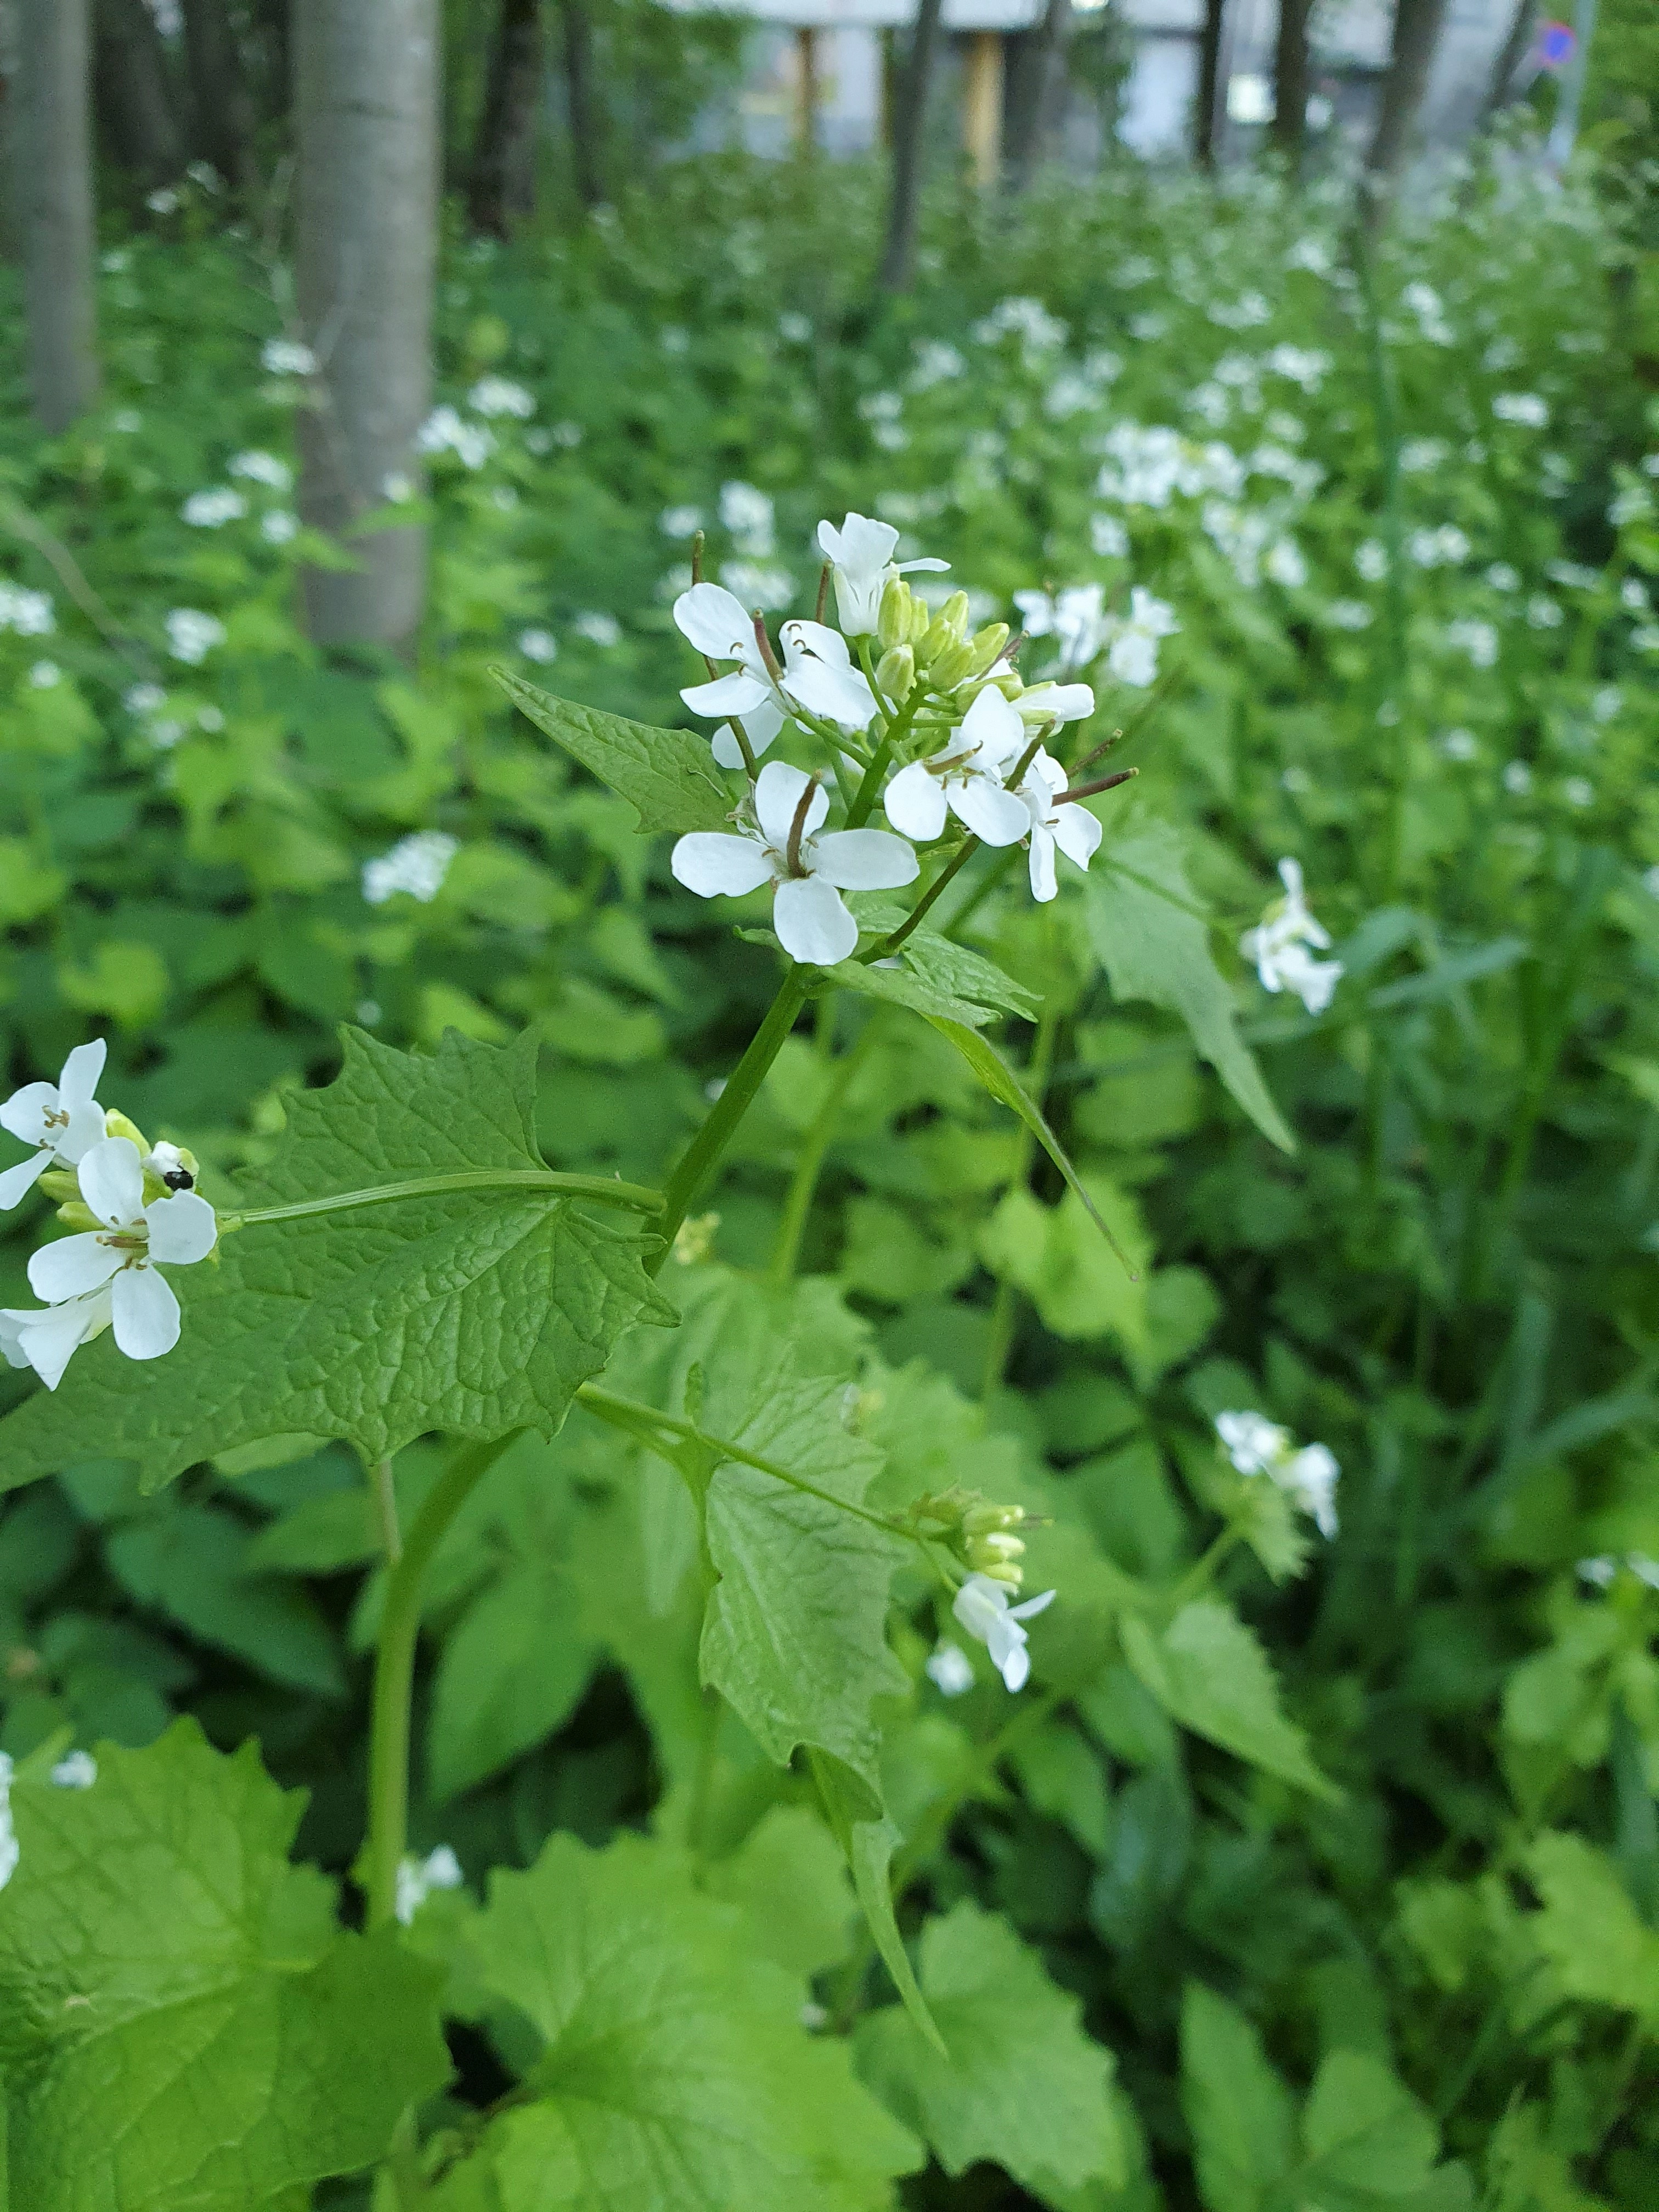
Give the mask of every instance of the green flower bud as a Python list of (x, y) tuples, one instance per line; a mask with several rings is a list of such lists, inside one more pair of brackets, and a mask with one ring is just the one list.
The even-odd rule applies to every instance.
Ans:
[(883, 593), (878, 617), (878, 638), (884, 650), (905, 641), (911, 633), (914, 609), (913, 596), (908, 585), (902, 578), (895, 576), (889, 580)]
[(125, 1137), (134, 1144), (143, 1156), (150, 1151), (149, 1141), (129, 1117), (117, 1109), (109, 1109), (106, 1115), (106, 1134), (107, 1138)]
[(77, 1199), (61, 1205), (58, 1209), (58, 1218), (67, 1227), (81, 1231), (95, 1231), (105, 1228), (106, 1224), (99, 1218), (84, 1202)]
[(972, 673), (973, 649), (969, 641), (962, 640), (950, 644), (936, 656), (929, 671), (933, 687), (942, 692), (952, 690)]
[(959, 590), (951, 594), (940, 611), (939, 617), (957, 635), (966, 638), (969, 617), (969, 601), (965, 591)]
[(996, 623), (987, 626), (976, 633), (972, 641), (973, 653), (969, 672), (975, 677), (985, 674), (994, 664), (1010, 635), (1009, 626), (1004, 623)]
[(914, 649), (908, 643), (891, 647), (883, 655), (876, 668), (877, 688), (890, 700), (898, 702), (907, 696), (914, 684), (915, 675), (915, 659)]

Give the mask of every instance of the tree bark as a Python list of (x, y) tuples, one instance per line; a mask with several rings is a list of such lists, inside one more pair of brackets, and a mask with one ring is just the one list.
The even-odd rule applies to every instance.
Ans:
[(1538, 14), (1538, 0), (1517, 0), (1510, 27), (1496, 58), (1482, 121), (1487, 122), (1510, 104), (1515, 96), (1515, 82), (1534, 36)]
[(91, 46), (88, 0), (22, 0), (18, 10), (18, 67), (15, 82), (17, 198), (25, 249), (28, 368), (34, 412), (48, 431), (61, 431), (90, 404), (99, 387), (94, 283), (94, 228), (90, 110)]
[(1010, 191), (1024, 191), (1046, 156), (1064, 118), (1066, 48), (1072, 27), (1072, 0), (1048, 0), (1040, 22), (1019, 49), (1010, 82), (1006, 140), (1006, 177)]
[(561, 0), (574, 182), (581, 204), (589, 210), (605, 203), (602, 137), (593, 58), (592, 25), (584, 0)]
[(94, 81), (104, 142), (118, 165), (150, 188), (179, 176), (186, 159), (162, 44), (154, 19), (143, 0), (96, 0), (94, 13)]
[(514, 225), (534, 211), (537, 149), (543, 78), (544, 46), (539, 0), (502, 0), (469, 182), (469, 214), (475, 228), (505, 238)]
[(1293, 172), (1299, 168), (1304, 149), (1310, 75), (1309, 27), (1312, 0), (1280, 0), (1276, 38), (1274, 70), (1275, 107), (1270, 137)]
[(925, 136), (926, 112), (938, 46), (943, 0), (917, 0), (916, 15), (893, 119), (892, 171), (888, 228), (879, 278), (880, 287), (891, 293), (908, 289), (913, 281)]
[(1227, 0), (1205, 0), (1205, 16), (1200, 41), (1199, 79), (1194, 109), (1194, 157), (1200, 168), (1210, 173), (1216, 168), (1224, 111), (1224, 55)]
[(239, 41), (223, 0), (182, 0), (185, 45), (193, 110), (192, 146), (198, 157), (208, 162), (237, 192), (246, 193), (257, 184), (252, 148), (253, 110)]
[[(390, 479), (419, 480), (416, 436), (428, 411), (437, 217), (439, 0), (296, 0), (293, 20), (297, 167), (297, 302), (304, 337), (318, 358), (317, 404), (300, 413), (301, 511), (309, 523), (340, 538), (387, 498)], [(349, 544), (358, 565), (353, 573), (307, 572), (304, 589), (310, 633), (319, 641), (365, 641), (405, 647), (419, 625), (425, 591), (426, 539), (422, 528), (380, 529)]]
[(1448, 0), (1395, 0), (1390, 60), (1361, 189), (1367, 218), (1373, 226), (1379, 222), (1405, 163), (1415, 122), (1424, 98)]

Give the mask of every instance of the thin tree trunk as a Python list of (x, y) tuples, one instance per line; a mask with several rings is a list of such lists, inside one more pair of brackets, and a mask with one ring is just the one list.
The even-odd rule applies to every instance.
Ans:
[(1276, 40), (1274, 72), (1275, 105), (1271, 132), (1273, 143), (1286, 160), (1292, 173), (1299, 169), (1304, 149), (1310, 73), (1309, 27), (1312, 0), (1280, 0)]
[(596, 208), (605, 202), (601, 128), (593, 61), (592, 25), (584, 0), (561, 0), (574, 179), (579, 199), (586, 209)]
[(1066, 58), (1072, 23), (1072, 0), (1048, 0), (1036, 30), (1027, 34), (1012, 77), (1006, 134), (1006, 178), (1010, 191), (1023, 192), (1048, 154), (1054, 137), (1063, 121), (1066, 83)]
[(94, 284), (94, 228), (90, 111), (91, 48), (88, 0), (22, 0), (18, 11), (18, 68), (15, 82), (17, 196), (26, 257), (28, 368), (35, 414), (47, 430), (61, 431), (91, 404), (99, 386)]
[(1205, 16), (1200, 42), (1199, 77), (1194, 109), (1194, 158), (1201, 169), (1212, 173), (1216, 167), (1221, 133), (1224, 97), (1224, 56), (1227, 0), (1205, 0)]
[(1515, 0), (1515, 14), (1510, 24), (1509, 34), (1498, 51), (1498, 59), (1492, 63), (1491, 85), (1486, 92), (1486, 107), (1480, 119), (1487, 124), (1516, 98), (1515, 82), (1538, 27), (1538, 0)]
[(926, 112), (939, 34), (943, 0), (919, 0), (907, 62), (902, 76), (893, 124), (891, 191), (886, 241), (878, 281), (884, 289), (895, 292), (908, 289), (913, 279), (925, 141)]
[(238, 38), (223, 0), (182, 0), (185, 54), (191, 90), (194, 151), (239, 192), (249, 191), (257, 182), (252, 150), (253, 111)]
[(1361, 189), (1367, 221), (1374, 227), (1380, 221), (1402, 169), (1411, 143), (1413, 130), (1425, 93), (1448, 0), (1395, 0), (1390, 60)]
[(185, 164), (185, 153), (162, 44), (154, 18), (143, 0), (96, 0), (94, 13), (94, 69), (98, 109), (106, 143), (118, 164), (147, 186), (159, 185), (179, 175)]
[(538, 128), (542, 90), (543, 39), (539, 0), (503, 0), (469, 181), (469, 214), (475, 228), (506, 238), (514, 223), (534, 210)]
[[(293, 20), (297, 164), (297, 301), (304, 337), (318, 358), (318, 404), (300, 414), (301, 511), (312, 525), (341, 537), (386, 500), (395, 480), (419, 478), (416, 435), (428, 410), (437, 215), (439, 0), (296, 0)], [(311, 635), (319, 641), (374, 641), (404, 647), (414, 635), (422, 611), (427, 558), (423, 529), (375, 530), (349, 546), (359, 566), (351, 573), (307, 572), (305, 594)]]

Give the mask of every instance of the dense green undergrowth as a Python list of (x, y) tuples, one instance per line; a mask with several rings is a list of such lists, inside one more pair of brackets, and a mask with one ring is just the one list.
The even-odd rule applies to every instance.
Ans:
[[(1659, 2195), (1651, 2036), (1659, 2016), (1659, 494), (1634, 364), (1652, 350), (1617, 235), (1577, 194), (1475, 184), (1357, 267), (1330, 214), (1261, 188), (1112, 179), (1013, 216), (940, 207), (915, 299), (874, 319), (870, 182), (857, 173), (699, 165), (666, 173), (648, 207), (506, 252), (456, 241), (441, 290), (443, 405), (434, 420), (429, 622), (413, 664), (324, 660), (295, 621), (290, 428), (304, 379), (261, 349), (283, 335), (282, 271), (188, 202), (105, 257), (106, 394), (97, 416), (49, 447), (8, 408), (0, 524), (0, 1014), (21, 1083), (106, 1033), (122, 1104), (190, 1146), (222, 1204), (231, 1170), (270, 1161), (295, 1087), (339, 1069), (338, 1024), (434, 1049), (447, 1030), (495, 1046), (530, 1030), (540, 1046), (535, 1136), (552, 1168), (658, 1182), (770, 994), (775, 956), (675, 884), (624, 802), (514, 717), (489, 666), (649, 724), (698, 673), (668, 615), (705, 532), (710, 565), (746, 602), (810, 612), (823, 514), (878, 513), (1017, 620), (1012, 594), (1152, 590), (1175, 611), (1155, 690), (1097, 672), (1109, 766), (1139, 780), (1101, 802), (1105, 860), (1034, 910), (981, 856), (963, 877), (956, 933), (1041, 1002), (1001, 1048), (1022, 1065), (1133, 1263), (1115, 1259), (1079, 1201), (945, 1041), (886, 1008), (830, 998), (787, 1046), (664, 1287), (687, 1315), (676, 1334), (641, 1328), (616, 1370), (635, 1395), (745, 1406), (759, 1345), (791, 1343), (867, 1447), (878, 1503), (957, 1481), (1052, 1518), (1031, 1566), (1060, 1595), (1021, 1701), (983, 1674), (957, 1697), (925, 1674), (935, 1607), (903, 1571), (889, 1655), (865, 1652), (900, 1918), (951, 2052), (937, 2059), (857, 1931), (852, 1891), (809, 1778), (780, 1741), (705, 1703), (677, 1479), (589, 1410), (510, 1450), (441, 1549), (425, 1611), (415, 1841), (451, 1847), (472, 1886), (415, 1914), (406, 1945), (340, 1934), (314, 1873), (345, 1876), (363, 1828), (366, 1658), (384, 1599), (380, 1528), (354, 1459), (312, 1436), (204, 1460), (155, 1497), (95, 1454), (18, 1492), (0, 1523), (1, 1746), (50, 1760), (79, 1743), (106, 1762), (87, 1813), (110, 1856), (201, 1806), (167, 1856), (155, 1844), (159, 1926), (221, 1855), (282, 1921), (234, 2002), (325, 2024), (349, 2053), (356, 2015), (330, 2002), (350, 1945), (380, 1945), (350, 2000), (373, 2016), (410, 2004), (411, 1952), (439, 1962), (453, 2071), (434, 2038), (354, 2084), (355, 2103), (289, 2116), (313, 2161), (257, 2163), (211, 2203), (304, 2202), (383, 2150), (400, 2095), (428, 2095), (441, 2211), (607, 2202), (573, 2180), (580, 2118), (509, 2098), (494, 2181), (447, 2161), (518, 2077), (546, 2086), (597, 2064), (572, 2021), (656, 2020), (641, 2063), (684, 2083), (710, 2145), (757, 2104), (798, 2116), (771, 2179), (704, 2145), (659, 2202), (1575, 2212)], [(1201, 1565), (1231, 1505), (1210, 1424), (1258, 1407), (1342, 1464), (1340, 1533), (1303, 1578), (1272, 1581), (1249, 1548)], [(0, 1972), (45, 2003), (76, 1801), (22, 1771)], [(1328, 1010), (1268, 996), (1237, 948), (1297, 859), (1345, 971)], [(1175, 970), (1145, 952), (1139, 901), (1191, 925)], [(437, 1480), (435, 1437), (399, 1451), (406, 1513)], [(1131, 1593), (1200, 1594), (1156, 1644)], [(16, 1304), (37, 1217), (0, 1249), (0, 1295)], [(521, 1954), (533, 1924), (558, 1976), (532, 1990)]]

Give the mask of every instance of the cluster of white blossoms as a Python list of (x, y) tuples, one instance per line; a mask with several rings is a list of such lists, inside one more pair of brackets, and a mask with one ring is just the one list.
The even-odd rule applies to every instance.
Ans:
[(57, 1084), (27, 1084), (0, 1106), (0, 1126), (30, 1148), (28, 1158), (0, 1176), (0, 1210), (15, 1208), (38, 1183), (59, 1201), (58, 1218), (73, 1233), (40, 1247), (27, 1265), (30, 1286), (44, 1303), (39, 1309), (0, 1309), (0, 1352), (13, 1368), (32, 1367), (49, 1389), (56, 1389), (76, 1349), (110, 1328), (125, 1355), (140, 1360), (161, 1357), (179, 1340), (180, 1311), (177, 1297), (158, 1267), (198, 1263), (215, 1249), (219, 1230), (213, 1207), (194, 1190), (198, 1165), (191, 1153), (167, 1143), (149, 1144), (125, 1115), (102, 1108), (95, 1097), (107, 1049), (99, 1040), (70, 1051)]
[[(992, 848), (1027, 847), (1033, 896), (1044, 902), (1057, 895), (1056, 854), (1085, 869), (1103, 836), (1100, 823), (1078, 802), (1103, 785), (1075, 787), (1043, 741), (1094, 712), (1090, 685), (1050, 679), (1027, 685), (1016, 670), (1005, 623), (969, 632), (969, 597), (957, 591), (935, 610), (905, 582), (906, 571), (943, 569), (939, 560), (895, 562), (899, 531), (891, 524), (849, 513), (841, 526), (821, 522), (817, 535), (841, 627), (817, 619), (784, 622), (775, 645), (764, 619), (720, 584), (697, 580), (674, 602), (676, 624), (705, 659), (709, 679), (681, 691), (688, 708), (721, 724), (712, 739), (715, 762), (749, 780), (731, 832), (695, 832), (678, 840), (671, 860), (675, 878), (701, 896), (738, 896), (772, 885), (775, 931), (785, 951), (799, 963), (833, 965), (857, 950), (859, 927), (842, 893), (903, 888), (921, 872), (916, 848), (967, 835)], [(1169, 610), (1138, 591), (1127, 621), (1107, 616), (1088, 587), (1056, 602), (1021, 595), (1060, 644), (1060, 675), (1120, 641), (1152, 641), (1175, 627)], [(816, 741), (825, 757), (814, 773), (763, 757), (786, 727)], [(1145, 642), (1132, 642), (1133, 681), (1144, 680)], [(845, 825), (829, 827), (833, 794), (841, 798)], [(889, 827), (866, 826), (878, 803)]]
[(1312, 951), (1329, 949), (1332, 940), (1305, 904), (1302, 869), (1293, 858), (1281, 860), (1278, 872), (1286, 896), (1269, 907), (1261, 924), (1240, 939), (1240, 950), (1255, 966), (1261, 986), (1273, 994), (1286, 989), (1301, 999), (1309, 1014), (1318, 1015), (1328, 1008), (1344, 971), (1342, 962), (1316, 960)]
[(1334, 1539), (1339, 1525), (1334, 1496), (1340, 1472), (1338, 1462), (1324, 1444), (1314, 1443), (1297, 1448), (1288, 1431), (1254, 1411), (1229, 1411), (1216, 1415), (1214, 1425), (1222, 1449), (1237, 1472), (1249, 1478), (1265, 1474), (1314, 1521), (1324, 1537)]

